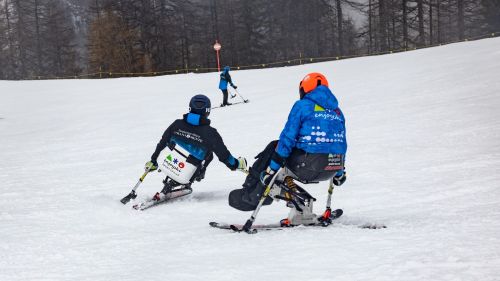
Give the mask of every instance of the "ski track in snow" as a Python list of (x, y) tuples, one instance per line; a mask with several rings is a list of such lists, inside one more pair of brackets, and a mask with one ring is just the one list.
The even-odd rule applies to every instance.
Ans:
[[(320, 71), (327, 76), (346, 116), (348, 129), (347, 183), (333, 192), (333, 208), (344, 208), (344, 216), (328, 228), (297, 228), (247, 235), (208, 227), (210, 221), (242, 223), (251, 215), (227, 206), (227, 193), (243, 184), (244, 174), (230, 171), (220, 162), (212, 162), (204, 181), (193, 185), (194, 193), (188, 197), (141, 212), (130, 209), (134, 202), (124, 206), (118, 201), (133, 187), (166, 127), (187, 111), (189, 98), (199, 92), (208, 95), (215, 106), (223, 98), (218, 89), (218, 73), (176, 75), (151, 78), (96, 80), (28, 81), (0, 81), (0, 183), (0, 280), (275, 280), (279, 278), (286, 280), (499, 280), (500, 256), (500, 112), (500, 42), (498, 38), (388, 55), (273, 69), (233, 71), (232, 76), (240, 91), (251, 103), (214, 110), (210, 117), (234, 156), (245, 156), (250, 161), (271, 140), (277, 138), (298, 95), (297, 84), (307, 72)], [(256, 223), (273, 223), (287, 216), (283, 201), (261, 209)], [(146, 177), (135, 203), (161, 190), (162, 175), (154, 173)], [(323, 212), (327, 183), (305, 187), (318, 199), (315, 205), (316, 212)], [(355, 227), (367, 223), (386, 224), (386, 229), (371, 230)]]

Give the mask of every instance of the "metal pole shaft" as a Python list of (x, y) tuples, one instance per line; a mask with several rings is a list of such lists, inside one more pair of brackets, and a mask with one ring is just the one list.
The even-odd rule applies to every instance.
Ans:
[(242, 230), (246, 232), (249, 232), (253, 223), (255, 220), (259, 211), (263, 204), (265, 200), (273, 188), (274, 182), (277, 177), (279, 173), (279, 171), (278, 171), (273, 178), (269, 184), (267, 185), (265, 190), (261, 197), (257, 206), (253, 212), (251, 216), (244, 225)]
[(234, 89), (237, 94), (242, 98), (244, 102), (247, 101), (239, 92), (237, 89)]
[(331, 209), (331, 204), (332, 194), (334, 189), (333, 178), (331, 179), (330, 180), (328, 192), (327, 202), (326, 207), (327, 209)]
[(140, 178), (132, 190), (134, 193), (136, 190), (143, 181), (147, 174), (149, 173), (150, 169), (148, 168)]
[(220, 61), (219, 54), (219, 50), (216, 51), (217, 57), (217, 62), (218, 72), (222, 71), (220, 69)]

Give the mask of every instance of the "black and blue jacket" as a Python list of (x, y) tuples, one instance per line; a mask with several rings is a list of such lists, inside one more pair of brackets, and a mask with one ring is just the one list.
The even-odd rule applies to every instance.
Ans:
[(186, 150), (195, 158), (201, 162), (209, 157), (212, 153), (216, 154), (219, 160), (232, 170), (235, 170), (238, 166), (238, 162), (231, 154), (225, 145), (220, 135), (215, 128), (210, 126), (210, 120), (205, 117), (193, 113), (189, 113), (184, 115), (183, 119), (179, 119), (173, 122), (165, 131), (154, 152), (151, 157), (151, 161), (156, 164), (160, 152), (168, 146), (174, 144), (178, 145)]

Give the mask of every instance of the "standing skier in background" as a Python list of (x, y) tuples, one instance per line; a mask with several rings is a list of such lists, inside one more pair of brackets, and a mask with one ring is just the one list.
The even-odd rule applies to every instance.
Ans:
[[(299, 187), (292, 180), (296, 180), (305, 183), (331, 180), (330, 186), (340, 186), (345, 182), (346, 178), (344, 167), (345, 156), (347, 148), (345, 122), (344, 116), (338, 105), (338, 101), (330, 90), (327, 79), (321, 73), (310, 73), (304, 77), (299, 86), (300, 98), (294, 105), (289, 114), (288, 119), (278, 141), (271, 142), (256, 158), (258, 159), (253, 165), (241, 189), (233, 190), (229, 196), (229, 204), (236, 209), (244, 211), (251, 211), (255, 209), (267, 185), (279, 183), (282, 192), (275, 197), (281, 199), (292, 201), (293, 195), (287, 193), (291, 193)], [(313, 213), (311, 217), (315, 220), (293, 217), (288, 219), (293, 219), (299, 223), (317, 223), (317, 218)], [(273, 197), (271, 193), (264, 201), (264, 205), (272, 204)], [(325, 214), (325, 219), (330, 219), (329, 202)], [(290, 220), (283, 221), (282, 225), (290, 224)], [(307, 197), (302, 195), (301, 200)], [(302, 211), (298, 212), (303, 215)]]
[(220, 75), (219, 89), (222, 91), (223, 95), (223, 102), (221, 106), (231, 105), (228, 101), (228, 84), (229, 84), (235, 89), (237, 89), (237, 86), (233, 84), (232, 79), (229, 73), (230, 69), (230, 67), (226, 65)]
[(189, 107), (189, 113), (185, 114), (182, 119), (176, 120), (167, 128), (150, 159), (145, 166), (149, 171), (153, 171), (158, 168), (158, 164), (157, 160), (161, 152), (168, 149), (168, 153), (161, 160), (161, 169), (167, 172), (167, 177), (164, 182), (164, 187), (162, 191), (156, 194), (153, 200), (162, 200), (174, 187), (182, 185), (185, 188), (190, 189), (190, 185), (194, 180), (201, 181), (204, 177), (206, 169), (213, 157), (213, 151), (220, 160), (231, 170), (247, 170), (247, 164), (246, 159), (242, 157), (234, 158), (225, 145), (220, 135), (215, 128), (210, 126), (211, 121), (208, 118), (210, 113), (211, 105), (209, 98), (204, 95), (196, 95), (190, 100)]

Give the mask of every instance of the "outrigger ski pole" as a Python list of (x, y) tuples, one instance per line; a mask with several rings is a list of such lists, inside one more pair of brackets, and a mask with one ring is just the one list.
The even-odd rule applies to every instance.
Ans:
[(265, 190), (260, 199), (258, 204), (253, 212), (251, 216), (246, 222), (242, 228), (243, 229), (239, 229), (235, 226), (231, 224), (231, 230), (239, 232), (243, 231), (249, 234), (252, 234), (257, 233), (257, 229), (251, 229), (252, 225), (256, 218), (258, 213), (264, 202), (266, 198), (272, 190), (274, 182), (275, 179), (278, 174), (278, 172), (276, 172), (275, 178), (273, 178), (271, 182), (267, 185)]
[(237, 89), (234, 89), (234, 90), (237, 94), (238, 95), (239, 95), (241, 99), (242, 97), (242, 99), (244, 103), (248, 103), (249, 101), (249, 100), (244, 98), (239, 92)]
[(331, 221), (330, 217), (332, 213), (331, 207), (332, 195), (334, 188), (333, 179), (334, 178), (330, 179), (329, 184), (328, 195), (326, 205), (326, 209), (322, 216), (318, 218), (319, 222), (324, 226), (330, 225)]
[(120, 200), (121, 203), (126, 204), (132, 199), (134, 199), (137, 197), (136, 190), (143, 181), (146, 176), (150, 171), (150, 168), (147, 168), (144, 173), (134, 187), (130, 193), (126, 196)]

